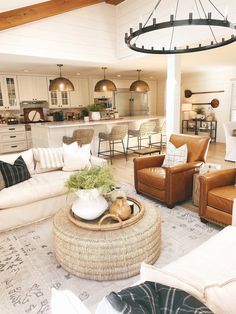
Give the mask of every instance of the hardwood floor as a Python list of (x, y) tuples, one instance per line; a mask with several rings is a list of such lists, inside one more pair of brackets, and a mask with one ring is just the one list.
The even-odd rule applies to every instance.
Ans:
[[(134, 185), (133, 166), (133, 158), (138, 156), (133, 154), (129, 154), (128, 159), (128, 161), (125, 160), (124, 156), (116, 156), (113, 160), (113, 162), (112, 167), (114, 176), (117, 178), (117, 182), (119, 185), (119, 182), (124, 182), (129, 184)], [(222, 168), (225, 168), (236, 167), (236, 164), (232, 162), (227, 162), (224, 160), (225, 152), (225, 144), (223, 143), (211, 143), (209, 149), (207, 157), (207, 162), (213, 163), (220, 164)], [(182, 206), (196, 212), (198, 211), (198, 207), (196, 207), (192, 204), (191, 200), (188, 201), (182, 204)]]

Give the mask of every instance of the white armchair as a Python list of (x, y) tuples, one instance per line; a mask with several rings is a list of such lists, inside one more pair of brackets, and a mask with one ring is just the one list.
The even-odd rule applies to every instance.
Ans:
[(236, 130), (236, 121), (231, 121), (233, 122), (224, 123), (223, 125), (225, 133), (226, 141), (226, 151), (225, 160), (230, 161), (236, 162), (236, 136), (232, 136), (232, 132), (235, 128)]

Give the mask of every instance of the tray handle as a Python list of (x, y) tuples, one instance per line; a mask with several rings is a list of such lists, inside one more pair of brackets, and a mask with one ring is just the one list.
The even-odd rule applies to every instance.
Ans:
[(104, 220), (110, 217), (110, 218), (114, 218), (112, 219), (117, 220), (120, 225), (121, 228), (122, 222), (122, 221), (118, 215), (111, 214), (107, 214), (101, 218), (98, 223), (99, 228), (101, 228), (101, 225)]

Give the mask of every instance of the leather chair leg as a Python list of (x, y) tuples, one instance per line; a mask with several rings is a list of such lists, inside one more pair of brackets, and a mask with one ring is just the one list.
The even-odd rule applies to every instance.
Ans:
[(201, 217), (200, 216), (200, 220), (201, 222), (206, 224), (207, 223), (209, 222), (205, 219)]

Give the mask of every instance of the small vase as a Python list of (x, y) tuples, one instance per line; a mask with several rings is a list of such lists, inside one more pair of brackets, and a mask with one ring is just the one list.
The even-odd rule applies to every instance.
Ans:
[(127, 201), (124, 197), (120, 196), (118, 196), (115, 201), (116, 202), (113, 202), (109, 210), (110, 214), (116, 215), (120, 217), (123, 220), (125, 220), (129, 218), (131, 214), (131, 209)]
[(81, 218), (87, 220), (92, 220), (97, 218), (103, 214), (108, 207), (108, 204), (104, 197), (101, 195), (98, 189), (92, 189), (88, 190), (80, 190), (75, 193), (79, 197), (75, 201), (72, 206), (72, 210), (74, 214), (75, 214)]

